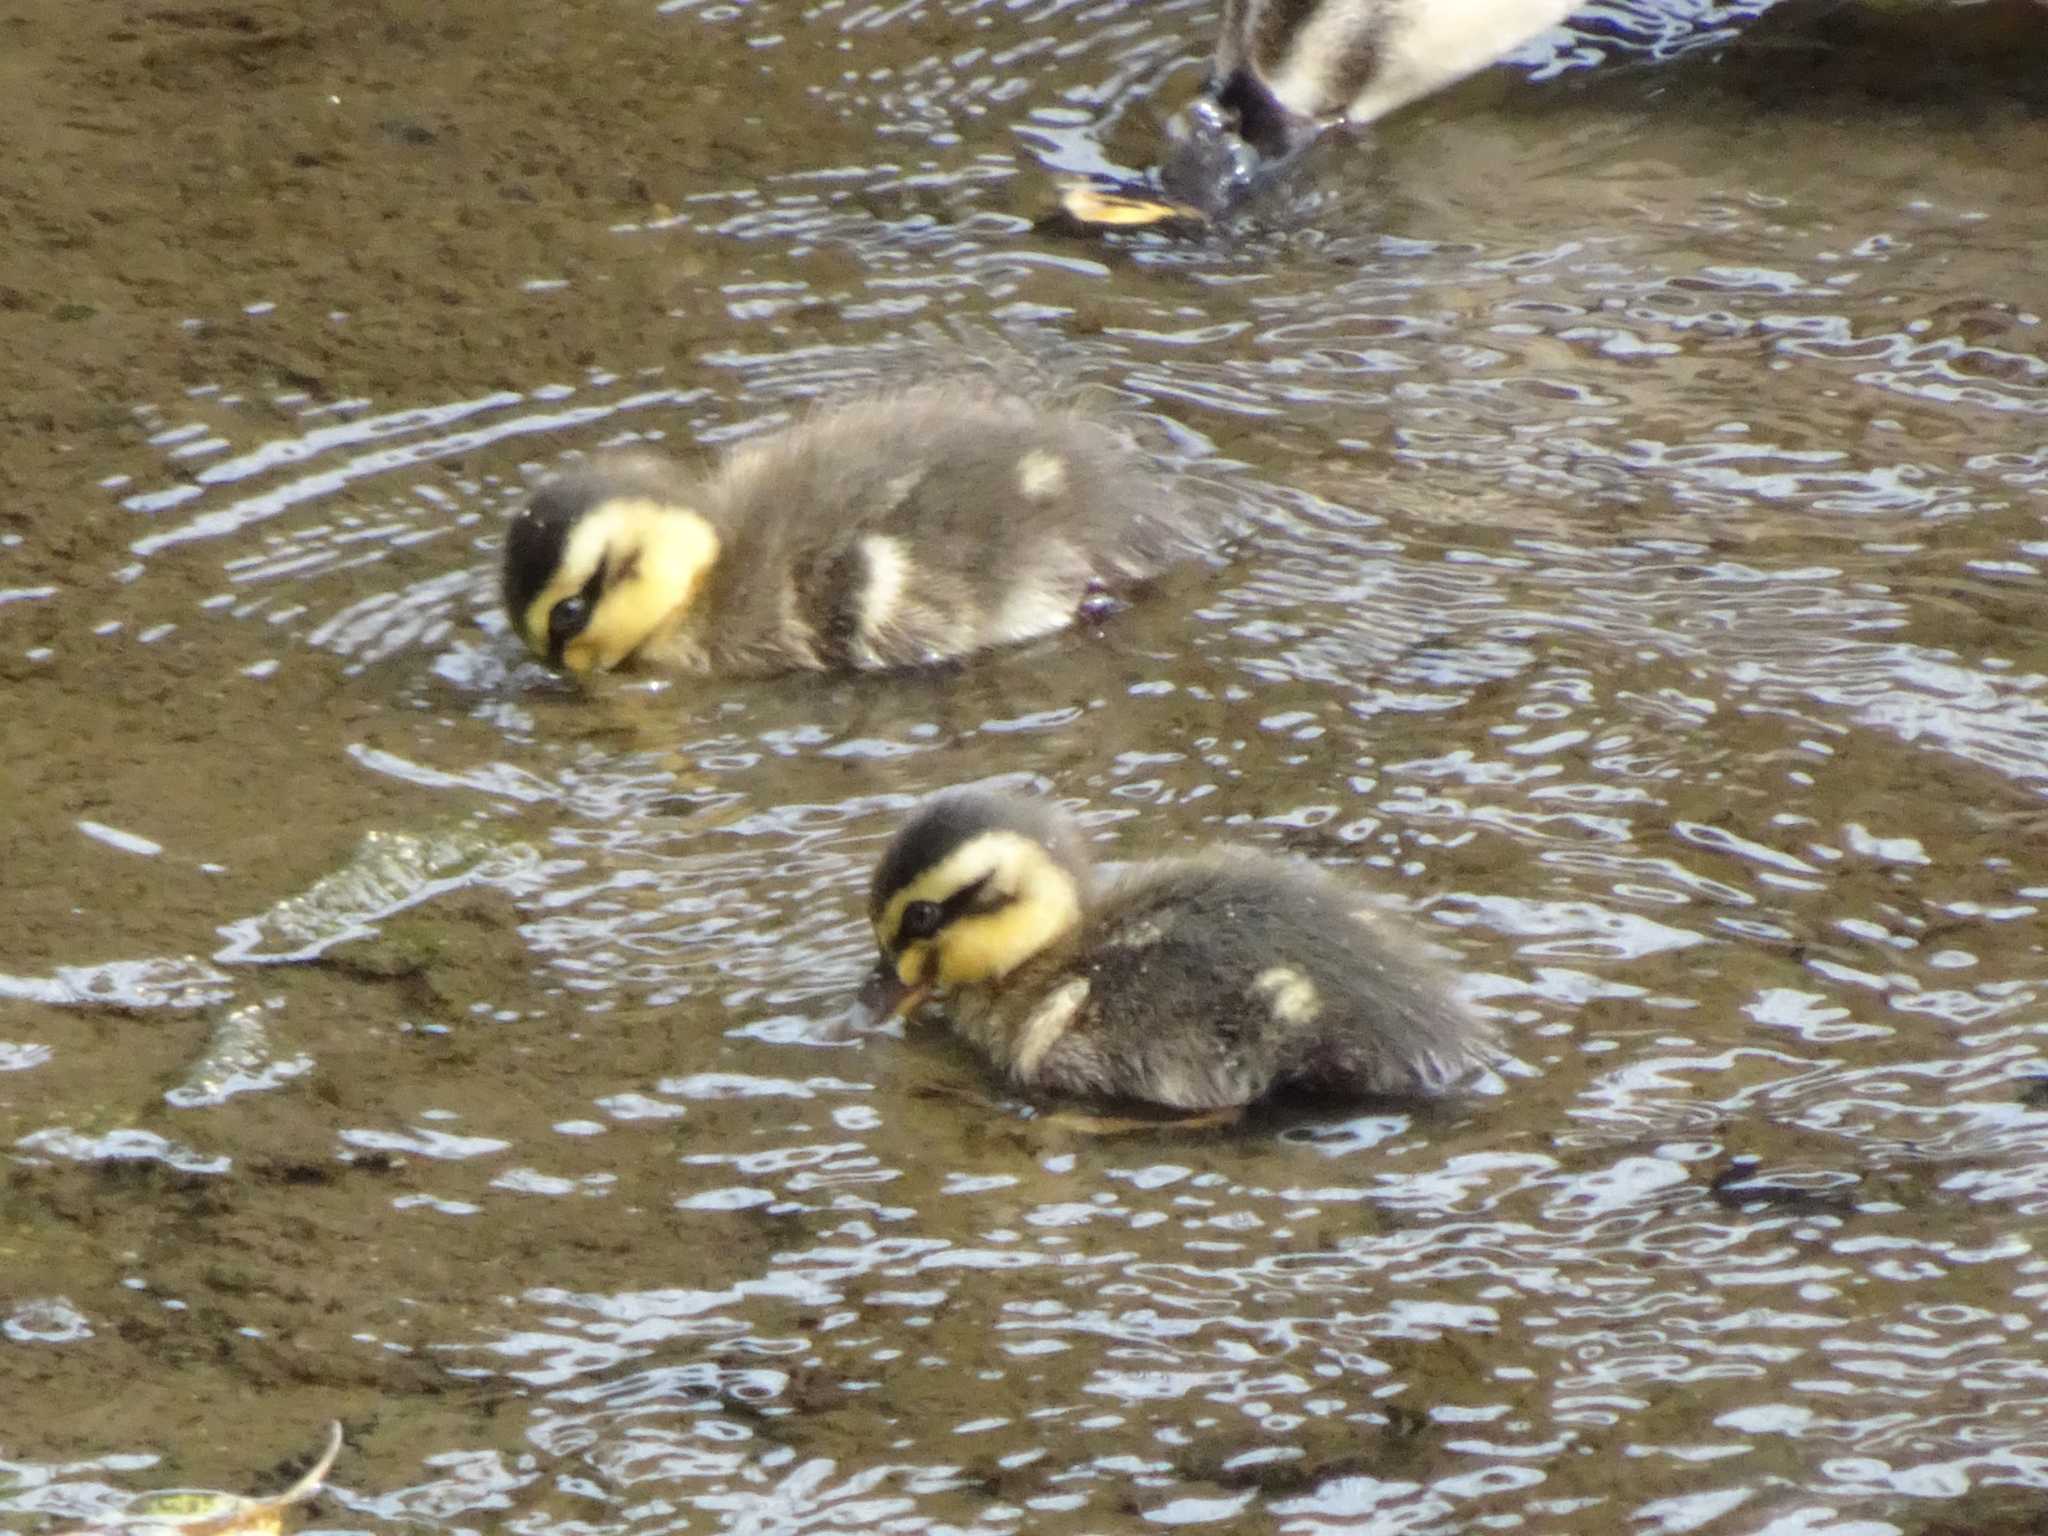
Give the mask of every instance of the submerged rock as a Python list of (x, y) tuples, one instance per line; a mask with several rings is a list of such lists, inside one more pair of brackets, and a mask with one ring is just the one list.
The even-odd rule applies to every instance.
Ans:
[(541, 870), (541, 853), (525, 843), (499, 843), (472, 828), (449, 832), (419, 833), (373, 830), (365, 835), (349, 863), (261, 914), (223, 927), (227, 944), (213, 956), (220, 963), (288, 963), (315, 960), (338, 944), (374, 936), (381, 921), (437, 897), (471, 886), (518, 884)]
[(313, 1065), (312, 1057), (302, 1052), (281, 1056), (274, 1050), (264, 1005), (253, 1004), (217, 1012), (212, 1018), (207, 1042), (179, 1084), (166, 1091), (165, 1100), (175, 1108), (214, 1108), (237, 1094), (274, 1088), (309, 1071)]

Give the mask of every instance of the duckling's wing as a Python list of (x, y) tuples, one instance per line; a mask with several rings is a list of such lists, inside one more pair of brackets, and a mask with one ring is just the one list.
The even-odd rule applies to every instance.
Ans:
[(1102, 932), (1067, 974), (1044, 989), (1010, 1036), (1009, 1065), (1012, 1076), (1029, 1089), (1101, 1099), (1125, 1099), (1195, 1112), (1244, 1105), (1267, 1096), (1279, 1080), (1272, 1054), (1258, 1037), (1256, 1016), (1220, 995), (1213, 950), (1136, 925)]
[(1311, 867), (1246, 850), (1220, 850), (1198, 859), (1138, 867), (1109, 888), (1086, 935), (1086, 997), (1063, 1041), (1072, 1055), (1063, 1063), (1048, 1051), (1046, 1064), (1113, 1081), (1112, 1091), (1189, 1109), (1246, 1102), (1280, 1090), (1332, 1097), (1427, 1096), (1451, 1086), (1491, 1056), (1490, 1029), (1452, 992), (1448, 977), (1380, 913), (1361, 915), (1359, 895)]

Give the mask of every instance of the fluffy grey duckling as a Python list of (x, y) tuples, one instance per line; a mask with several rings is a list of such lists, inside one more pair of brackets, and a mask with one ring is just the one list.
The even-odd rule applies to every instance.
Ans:
[(1216, 530), (1157, 460), (1106, 421), (971, 381), (912, 387), (825, 408), (780, 431), (741, 442), (705, 473), (642, 451), (609, 453), (542, 486), (508, 528), (502, 594), (512, 624), (536, 657), (578, 675), (633, 664), (657, 671), (749, 677), (796, 670), (863, 671), (928, 666), (1064, 629), (1101, 594), (1148, 579), (1209, 543)]
[(1227, 0), (1204, 91), (1169, 122), (1160, 178), (1167, 193), (1213, 217), (1227, 211), (1271, 180), (1313, 142), (1334, 128), (1363, 126), (1489, 65), (1577, 10), (1576, 0)]
[(1132, 1101), (1191, 1112), (1229, 1109), (1287, 1093), (1314, 1098), (1411, 1097), (1443, 1092), (1493, 1055), (1493, 1032), (1449, 988), (1448, 979), (1363, 893), (1307, 862), (1234, 846), (1145, 863), (1098, 881), (1073, 821), (1048, 802), (967, 788), (942, 793), (919, 810), (890, 844), (872, 880), (868, 910), (881, 955), (861, 998), (869, 1012), (902, 1015), (933, 994), (943, 996), (951, 1030), (984, 1052), (1021, 1090)]

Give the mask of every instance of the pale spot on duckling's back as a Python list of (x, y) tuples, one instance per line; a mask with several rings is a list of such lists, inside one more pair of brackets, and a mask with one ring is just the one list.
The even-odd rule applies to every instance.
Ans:
[(1031, 579), (1018, 581), (988, 620), (987, 633), (995, 643), (1016, 644), (1061, 631), (1074, 621), (1079, 605), (1079, 595), (1087, 584), (1087, 563), (1069, 544), (1049, 539), (1037, 553), (1038, 570)]
[(906, 503), (925, 478), (926, 471), (921, 468), (891, 478), (886, 481), (877, 500), (877, 510), (894, 510)]
[(1009, 594), (989, 622), (987, 632), (991, 644), (1015, 644), (1058, 632), (1072, 623), (1078, 606), (1072, 594), (1064, 591), (1052, 591), (1036, 584), (1019, 587)]
[(1143, 918), (1114, 928), (1105, 934), (1102, 942), (1105, 948), (1138, 949), (1150, 947), (1159, 943), (1166, 937), (1166, 929), (1162, 923), (1152, 918)]
[(1012, 1044), (1011, 1070), (1020, 1079), (1028, 1080), (1035, 1073), (1047, 1054), (1073, 1026), (1092, 989), (1086, 978), (1073, 978), (1052, 990), (1024, 1020), (1016, 1032)]
[(1026, 452), (1017, 463), (1017, 482), (1020, 493), (1029, 501), (1050, 502), (1064, 494), (1069, 479), (1065, 461), (1058, 455), (1043, 448)]
[(870, 534), (857, 542), (864, 578), (853, 602), (854, 633), (849, 644), (855, 666), (870, 669), (883, 669), (890, 665), (883, 639), (901, 612), (912, 563), (901, 539), (882, 534)]
[(1299, 970), (1285, 965), (1268, 968), (1257, 975), (1252, 984), (1253, 990), (1262, 998), (1277, 1021), (1289, 1025), (1304, 1025), (1316, 1019), (1322, 1011), (1322, 999), (1313, 982)]

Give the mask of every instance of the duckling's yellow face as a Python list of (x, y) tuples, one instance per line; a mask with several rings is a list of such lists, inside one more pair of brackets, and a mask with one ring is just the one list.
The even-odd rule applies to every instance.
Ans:
[(692, 603), (719, 554), (719, 539), (706, 518), (689, 509), (642, 497), (620, 497), (597, 502), (568, 528), (552, 575), (514, 619), (530, 649), (542, 659), (579, 675), (619, 667), (662, 628), (674, 626)]
[(897, 986), (884, 988), (884, 1012), (905, 1013), (932, 991), (997, 981), (1072, 930), (1081, 920), (1081, 893), (1073, 875), (1039, 842), (1014, 830), (996, 828), (967, 837), (891, 892), (879, 892), (870, 916), (881, 955), (878, 980), (892, 976)]

